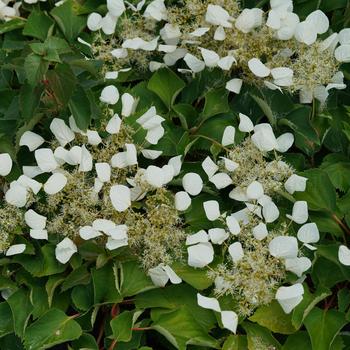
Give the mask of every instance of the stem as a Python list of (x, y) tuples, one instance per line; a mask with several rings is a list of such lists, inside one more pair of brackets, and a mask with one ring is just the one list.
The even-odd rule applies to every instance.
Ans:
[(135, 331), (142, 331), (149, 330), (152, 328), (150, 327), (134, 327), (130, 330)]
[(227, 152), (230, 152), (230, 149), (227, 148), (217, 141), (211, 138), (204, 135), (196, 135), (196, 136), (207, 140), (215, 144), (223, 149)]
[(114, 340), (111, 344), (109, 348), (107, 349), (109, 350), (113, 350), (114, 348), (117, 344), (117, 340)]
[(339, 218), (338, 217), (336, 214), (332, 214), (332, 217), (337, 223), (344, 231), (346, 234), (350, 235), (350, 230), (347, 226), (347, 225), (343, 223), (341, 219)]

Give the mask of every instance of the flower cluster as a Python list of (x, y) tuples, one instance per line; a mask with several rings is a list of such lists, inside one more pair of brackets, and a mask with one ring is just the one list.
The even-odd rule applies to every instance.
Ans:
[(185, 65), (177, 69), (183, 73), (197, 73), (207, 68), (219, 68), (229, 77), (235, 73), (236, 77), (227, 81), (226, 89), (239, 94), (243, 81), (252, 82), (265, 85), (268, 89), (286, 89), (292, 92), (299, 91), (301, 103), (310, 103), (314, 97), (324, 103), (331, 89), (344, 89), (343, 74), (338, 70), (340, 62), (350, 62), (350, 29), (345, 29), (339, 33), (333, 33), (323, 40), (318, 39), (318, 35), (325, 35), (329, 30), (329, 22), (327, 16), (320, 10), (314, 11), (302, 22), (294, 12), (292, 0), (284, 1), (271, 1), (271, 8), (266, 17), (261, 9), (256, 8), (240, 10), (238, 2), (221, 0), (209, 1), (192, 0), (166, 6), (164, 0), (154, 0), (144, 8), (144, 0), (135, 6), (121, 0), (115, 1), (107, 0), (108, 13), (103, 17), (97, 13), (92, 13), (88, 19), (88, 28), (93, 31), (101, 31), (107, 35), (114, 34), (117, 28), (118, 35), (111, 37), (98, 33), (92, 46), (95, 56), (105, 62), (107, 77), (134, 66), (144, 69), (148, 66), (150, 70), (154, 71), (164, 66), (173, 66), (183, 58)]

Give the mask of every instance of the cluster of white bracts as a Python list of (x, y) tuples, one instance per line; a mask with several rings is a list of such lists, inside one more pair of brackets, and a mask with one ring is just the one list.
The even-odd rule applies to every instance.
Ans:
[[(329, 28), (329, 22), (327, 16), (320, 10), (313, 11), (302, 23), (297, 14), (293, 13), (293, 0), (270, 0), (271, 9), (266, 19), (262, 10), (257, 8), (243, 10), (237, 18), (233, 18), (225, 9), (218, 5), (209, 4), (204, 19), (205, 26), (196, 28), (192, 33), (184, 33), (181, 27), (166, 22), (156, 37), (150, 41), (146, 41), (139, 37), (124, 40), (121, 46), (112, 51), (111, 55), (116, 58), (124, 58), (128, 56), (128, 50), (135, 50), (156, 51), (164, 53), (163, 62), (151, 61), (149, 65), (151, 72), (165, 66), (173, 66), (178, 60), (183, 59), (189, 69), (179, 69), (180, 72), (198, 73), (206, 68), (218, 67), (227, 72), (236, 63), (235, 52), (230, 52), (226, 57), (221, 57), (214, 51), (201, 47), (200, 38), (212, 27), (216, 28), (213, 40), (220, 41), (225, 40), (226, 35), (225, 30), (233, 27), (244, 33), (249, 33), (265, 25), (275, 32), (276, 40), (289, 40), (293, 38), (299, 42), (308, 45), (314, 44), (318, 35), (326, 33)], [(264, 85), (273, 90), (291, 86), (293, 82), (293, 70), (288, 67), (275, 67), (271, 69), (261, 62), (260, 57), (254, 57), (248, 63), (248, 67), (255, 76), (264, 80)], [(145, 1), (140, 2), (136, 7), (122, 0), (113, 1), (107, 0), (108, 14), (103, 18), (95, 12), (90, 15), (87, 23), (90, 30), (94, 31), (102, 29), (105, 34), (113, 34), (119, 16), (126, 11), (126, 6), (132, 11), (141, 11)], [(338, 62), (350, 62), (350, 29), (344, 29), (339, 34), (334, 33), (322, 42), (321, 50), (331, 50)], [(332, 79), (327, 86), (317, 86), (312, 92), (306, 87), (301, 87), (301, 103), (308, 103), (315, 97), (324, 103), (330, 89), (345, 89), (342, 72), (338, 72)], [(167, 21), (167, 9), (163, 0), (154, 0), (144, 9), (143, 16), (158, 21)], [(235, 78), (227, 82), (226, 88), (230, 91), (239, 94), (242, 84), (242, 79)], [(182, 43), (197, 46), (203, 59), (198, 58), (179, 45)], [(294, 54), (290, 49), (289, 55)], [(286, 49), (283, 54), (288, 54)], [(111, 72), (114, 76), (116, 72)]]

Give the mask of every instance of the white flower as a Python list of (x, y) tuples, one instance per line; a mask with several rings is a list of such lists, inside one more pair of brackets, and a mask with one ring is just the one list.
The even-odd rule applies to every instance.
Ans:
[(273, 238), (269, 244), (269, 251), (272, 256), (279, 258), (293, 258), (297, 257), (298, 251), (298, 243), (296, 238), (291, 236), (278, 236), (274, 238)]
[(191, 198), (188, 194), (188, 193), (184, 191), (180, 191), (175, 194), (175, 208), (180, 211), (184, 211), (188, 209), (190, 207), (191, 203)]
[(253, 143), (260, 151), (264, 152), (268, 152), (278, 148), (278, 144), (272, 129), (271, 125), (266, 123), (261, 123), (263, 124), (259, 124), (254, 127), (254, 133), (251, 138)]
[(116, 228), (117, 226), (113, 221), (105, 219), (97, 219), (93, 222), (92, 226), (94, 230), (100, 231), (108, 235), (109, 235), (110, 231)]
[(132, 39), (127, 39), (123, 42), (122, 47), (122, 48), (136, 50), (153, 51), (157, 48), (159, 36), (150, 41), (146, 41), (139, 37), (137, 37)]
[(89, 226), (83, 226), (85, 227), (81, 227), (79, 231), (79, 234), (82, 239), (87, 240), (95, 238), (102, 235), (99, 231), (94, 229), (93, 227)]
[(320, 238), (319, 231), (316, 224), (314, 223), (307, 223), (300, 227), (298, 231), (297, 236), (299, 240), (300, 241), (307, 244), (311, 243), (315, 243), (319, 241)]
[(201, 53), (204, 60), (205, 65), (208, 67), (216, 67), (220, 59), (220, 56), (214, 51), (203, 48), (200, 48)]
[(233, 63), (237, 63), (236, 58), (231, 55), (227, 55), (227, 56), (220, 58), (220, 60), (218, 62), (218, 67), (219, 67), (223, 70), (227, 71), (230, 70), (233, 64)]
[(17, 244), (10, 246), (6, 252), (5, 256), (11, 256), (23, 253), (25, 251), (26, 247), (26, 245), (24, 244)]
[(122, 58), (126, 58), (128, 55), (128, 50), (124, 48), (118, 48), (116, 49), (115, 49), (111, 51), (111, 55), (115, 58), (119, 59)]
[(223, 327), (229, 330), (234, 333), (236, 333), (237, 326), (238, 324), (238, 315), (233, 311), (222, 311), (221, 314), (221, 321), (223, 325)]
[(23, 174), (29, 178), (33, 178), (43, 173), (41, 169), (37, 166), (23, 166), (22, 168)]
[(262, 223), (259, 223), (258, 225), (253, 228), (253, 235), (256, 239), (261, 240), (262, 240), (267, 237), (268, 233), (267, 227), (266, 224)]
[(205, 63), (193, 55), (189, 53), (188, 53), (184, 56), (184, 60), (188, 67), (195, 73), (197, 73), (205, 69)]
[(217, 220), (220, 216), (221, 215), (220, 213), (219, 204), (217, 201), (213, 200), (211, 200), (204, 202), (203, 205), (206, 216), (209, 219), (207, 220), (213, 221)]
[(47, 219), (46, 217), (36, 213), (34, 210), (30, 209), (25, 214), (25, 221), (28, 226), (32, 229), (43, 229), (46, 227), (46, 223)]
[(221, 228), (211, 228), (213, 229), (209, 229), (208, 232), (210, 239), (213, 244), (217, 244), (221, 245), (229, 236), (229, 234), (225, 229)]
[(100, 97), (100, 101), (105, 103), (113, 105), (117, 103), (119, 99), (119, 93), (118, 89), (114, 86), (112, 85), (108, 85), (110, 86), (106, 86), (102, 91)]
[(178, 155), (180, 156), (175, 156), (169, 159), (168, 164), (172, 166), (174, 170), (174, 176), (180, 175), (179, 174), (181, 170), (182, 164), (181, 158), (182, 160), (182, 155)]
[(218, 26), (216, 30), (215, 31), (214, 36), (214, 40), (220, 41), (224, 41), (226, 37), (225, 28), (224, 30), (223, 26)]
[(112, 157), (111, 162), (112, 167), (120, 168), (124, 168), (128, 166), (136, 165), (138, 163), (137, 158), (137, 152), (136, 148), (134, 144), (125, 144), (126, 150), (127, 151), (117, 153)]
[(141, 150), (141, 153), (145, 158), (153, 160), (158, 158), (158, 157), (162, 155), (163, 152), (161, 151), (154, 150), (148, 149), (145, 149)]
[(144, 16), (147, 18), (152, 18), (156, 20), (156, 21), (167, 20), (167, 10), (164, 3), (164, 0), (154, 0), (147, 6), (144, 12)]
[(217, 172), (219, 168), (215, 162), (208, 156), (204, 160), (201, 165), (203, 169), (210, 179), (216, 172)]
[(145, 180), (151, 185), (157, 188), (158, 188), (162, 187), (168, 183), (173, 179), (174, 175), (174, 168), (170, 165), (165, 165), (161, 168), (156, 166), (150, 165), (152, 166), (148, 166), (145, 172)]
[(202, 268), (209, 264), (213, 261), (214, 257), (214, 250), (211, 244), (207, 242), (203, 243), (199, 243), (195, 245), (193, 245), (187, 248), (188, 254), (188, 265), (192, 267), (195, 267)]
[(201, 230), (196, 233), (191, 235), (188, 235), (186, 238), (186, 245), (191, 245), (199, 243), (204, 243), (209, 241), (209, 237), (205, 230)]
[(110, 13), (109, 12), (102, 18), (101, 25), (102, 30), (106, 35), (110, 35), (114, 33), (115, 31), (117, 20), (117, 18)]
[(249, 132), (253, 131), (254, 127), (254, 126), (250, 118), (244, 114), (240, 113), (239, 114), (239, 118), (240, 122), (238, 128), (241, 132)]
[(99, 145), (102, 141), (102, 140), (100, 136), (97, 131), (93, 130), (87, 130), (86, 135), (88, 138), (88, 144), (95, 146)]
[(232, 214), (226, 218), (226, 223), (229, 230), (231, 234), (236, 235), (237, 235), (240, 233), (241, 229), (238, 221), (234, 214)]
[(121, 115), (125, 117), (129, 117), (132, 113), (133, 114), (137, 106), (138, 100), (134, 98), (131, 94), (127, 93), (124, 93), (121, 98), (122, 100), (122, 110)]
[(297, 191), (305, 191), (306, 187), (306, 183), (308, 179), (304, 177), (293, 174), (287, 180), (284, 185), (285, 189), (291, 194), (292, 194)]
[(279, 212), (278, 208), (275, 203), (271, 200), (268, 201), (262, 205), (263, 207), (262, 213), (265, 220), (268, 223), (274, 222), (279, 216)]
[(25, 132), (24, 132), (20, 139), (19, 145), (22, 146), (27, 146), (30, 151), (34, 151), (35, 150), (42, 145), (45, 141), (41, 136), (31, 131), (27, 131)]
[(244, 254), (243, 247), (242, 249), (242, 244), (239, 242), (235, 242), (229, 246), (228, 250), (233, 262), (236, 263), (243, 258)]
[(312, 264), (310, 260), (306, 257), (297, 257), (293, 258), (287, 258), (285, 261), (285, 266), (287, 271), (291, 271), (299, 277), (301, 277), (304, 272), (308, 270), (311, 266)]
[(203, 181), (200, 176), (196, 173), (188, 173), (186, 174), (185, 174), (182, 180), (182, 185), (186, 192), (193, 196), (195, 196), (199, 194), (202, 190), (203, 186)]
[(229, 198), (234, 199), (234, 200), (244, 202), (249, 200), (249, 199), (246, 194), (246, 190), (240, 187), (236, 187), (232, 189), (232, 190), (229, 194)]
[(234, 143), (235, 133), (235, 127), (231, 126), (227, 126), (224, 131), (221, 143), (222, 143), (223, 146), (227, 146), (232, 144)]
[(218, 5), (209, 4), (206, 11), (205, 20), (208, 23), (219, 26), (230, 28), (232, 27), (232, 24), (229, 22), (231, 18), (229, 14), (225, 9)]
[(269, 76), (271, 71), (270, 70), (270, 69), (263, 64), (260, 60), (256, 58), (253, 58), (248, 61), (248, 66), (251, 71), (255, 76), (263, 78)]
[(337, 48), (334, 53), (334, 55), (337, 60), (337, 61), (346, 63), (350, 62), (350, 44), (346, 44), (348, 45), (342, 45)]
[(22, 185), (24, 187), (29, 190), (30, 189), (34, 194), (38, 194), (42, 187), (42, 185), (41, 183), (37, 181), (32, 179), (25, 175), (21, 175), (17, 180), (18, 184)]
[(131, 196), (130, 189), (124, 185), (115, 185), (111, 187), (110, 194), (110, 198), (113, 206), (118, 212), (122, 212), (129, 208), (131, 205)]
[(214, 311), (221, 312), (221, 309), (219, 303), (217, 299), (213, 298), (206, 297), (198, 293), (197, 294), (197, 301), (198, 305), (202, 307), (202, 308), (209, 309)]
[(226, 173), (217, 173), (210, 178), (209, 181), (214, 184), (217, 189), (222, 189), (232, 184), (232, 180), (230, 176)]
[(31, 229), (30, 232), (30, 236), (31, 238), (39, 240), (40, 239), (47, 240), (48, 238), (48, 234), (47, 230), (43, 229)]
[(50, 176), (50, 177), (44, 185), (44, 190), (47, 194), (52, 195), (59, 193), (66, 185), (67, 183), (67, 179), (65, 175), (60, 173), (56, 173)]
[(180, 37), (181, 37), (181, 32), (178, 25), (173, 25), (169, 23), (168, 23), (164, 25), (164, 26), (160, 31), (161, 38), (162, 38), (167, 45), (177, 45), (178, 42)]
[(108, 10), (113, 16), (118, 17), (122, 15), (124, 13), (125, 9), (124, 1), (122, 0), (107, 0), (107, 8)]
[(12, 183), (11, 181), (10, 187), (7, 191), (5, 195), (5, 199), (7, 203), (8, 203), (19, 208), (23, 207), (26, 205), (28, 196), (28, 192), (27, 188), (23, 186), (19, 183), (17, 181), (13, 181)]
[(227, 82), (225, 88), (229, 91), (233, 92), (237, 94), (239, 94), (241, 90), (243, 82), (242, 79), (234, 78)]
[(98, 177), (101, 182), (109, 182), (111, 177), (111, 168), (109, 164), (104, 162), (102, 163), (97, 163), (95, 164), (96, 172)]
[(75, 135), (73, 131), (65, 124), (64, 120), (56, 118), (54, 118), (51, 123), (50, 125), (50, 129), (53, 134), (62, 147), (69, 143), (75, 139)]
[(281, 135), (275, 140), (277, 141), (277, 145), (276, 150), (282, 153), (286, 152), (293, 144), (294, 142), (294, 135), (291, 133), (285, 133)]
[(235, 27), (244, 33), (248, 33), (254, 29), (262, 25), (263, 13), (264, 12), (260, 9), (256, 8), (249, 9), (245, 8), (238, 17), (235, 22)]
[(120, 128), (122, 121), (118, 115), (119, 114), (114, 114), (114, 115), (109, 121), (106, 127), (106, 131), (110, 134), (118, 134), (120, 130)]
[(193, 31), (194, 32), (189, 33), (190, 36), (199, 37), (203, 36), (206, 33), (211, 29), (208, 27), (200, 27)]
[(307, 202), (305, 201), (296, 201), (293, 206), (292, 215), (287, 214), (286, 216), (291, 220), (299, 224), (302, 224), (306, 222), (308, 218), (308, 209)]
[(253, 181), (247, 188), (246, 192), (249, 199), (258, 199), (264, 194), (264, 190), (262, 184), (257, 181)]
[(182, 282), (181, 278), (178, 276), (170, 266), (162, 264), (159, 264), (159, 265), (153, 268), (149, 269), (148, 274), (152, 280), (153, 284), (156, 286), (160, 287), (164, 287), (167, 283), (169, 280), (174, 284), (178, 284)]
[(35, 158), (38, 165), (40, 169), (44, 172), (52, 172), (53, 170), (57, 169), (59, 165), (57, 162), (55, 158), (52, 150), (48, 148), (40, 148), (42, 149), (37, 149), (35, 152)]
[(73, 241), (67, 237), (66, 237), (59, 243), (57, 245), (55, 249), (55, 254), (56, 258), (60, 263), (64, 264), (68, 262), (72, 256), (73, 254), (77, 252), (77, 248)]
[(92, 31), (96, 31), (102, 28), (102, 16), (98, 13), (92, 13), (88, 16), (87, 23), (87, 27)]
[(0, 176), (6, 176), (11, 172), (13, 163), (11, 158), (9, 154), (7, 153), (3, 153), (1, 154), (0, 155)]
[(286, 314), (288, 314), (301, 302), (303, 298), (304, 290), (302, 283), (298, 283), (288, 287), (280, 287), (277, 291), (275, 297), (276, 299), (279, 303)]
[(88, 172), (92, 170), (93, 166), (93, 161), (91, 153), (86, 149), (85, 145), (84, 144), (81, 148), (81, 158), (80, 162), (79, 171), (84, 172)]
[(323, 34), (328, 31), (329, 25), (329, 21), (327, 16), (320, 10), (315, 10), (306, 17), (305, 21), (309, 22), (314, 28), (318, 34)]
[(124, 246), (127, 246), (128, 244), (128, 240), (126, 239), (113, 239), (112, 237), (108, 237), (106, 245), (106, 249), (110, 250), (114, 250)]
[(340, 245), (338, 251), (338, 258), (340, 262), (340, 263), (346, 266), (350, 266), (350, 249), (344, 245)]
[(296, 40), (300, 42), (307, 44), (305, 45), (310, 45), (314, 43), (317, 39), (317, 30), (314, 25), (315, 24), (310, 21), (305, 21), (301, 22), (296, 26), (295, 35)]
[(287, 67), (279, 67), (271, 69), (271, 74), (274, 80), (274, 84), (279, 85), (277, 86), (287, 87), (292, 85), (293, 83), (293, 74), (294, 76), (293, 70)]

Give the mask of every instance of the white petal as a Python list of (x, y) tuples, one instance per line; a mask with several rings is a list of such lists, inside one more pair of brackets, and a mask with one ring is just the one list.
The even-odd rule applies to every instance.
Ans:
[(25, 175), (21, 175), (18, 179), (17, 182), (26, 188), (31, 190), (34, 194), (38, 194), (42, 187), (42, 184), (37, 181), (32, 179)]
[(226, 218), (226, 223), (231, 234), (236, 235), (237, 235), (240, 233), (241, 229), (239, 223), (237, 219), (234, 215), (231, 215)]
[(338, 33), (333, 33), (322, 42), (320, 48), (321, 52), (325, 50), (329, 50), (333, 53), (339, 41), (340, 35), (339, 37)]
[(283, 134), (277, 138), (277, 142), (278, 146), (277, 146), (276, 150), (283, 153), (285, 152), (293, 145), (294, 141), (294, 137), (292, 133), (285, 133)]
[(255, 76), (260, 77), (266, 77), (270, 75), (270, 69), (263, 64), (260, 60), (256, 58), (253, 58), (248, 61), (248, 66), (249, 68)]
[(184, 56), (184, 60), (189, 68), (195, 73), (197, 73), (205, 69), (205, 63), (193, 55), (188, 53)]
[(22, 169), (24, 175), (30, 178), (33, 178), (43, 173), (41, 169), (37, 166), (23, 166)]
[(55, 158), (52, 150), (48, 148), (40, 148), (42, 149), (37, 149), (35, 152), (35, 158), (38, 165), (40, 169), (44, 172), (51, 172), (57, 168), (59, 166)]
[(184, 211), (188, 209), (190, 207), (191, 203), (191, 198), (188, 194), (188, 193), (184, 191), (180, 191), (175, 194), (175, 208), (180, 211)]
[(119, 152), (112, 157), (111, 162), (112, 167), (122, 169), (120, 168), (124, 168), (128, 166), (127, 157), (127, 153), (125, 152)]
[(266, 123), (262, 123), (264, 124), (259, 124), (254, 127), (254, 133), (251, 138), (253, 143), (260, 151), (265, 152), (269, 152), (278, 147), (278, 144), (273, 132), (271, 125)]
[(310, 260), (306, 257), (298, 257), (294, 258), (286, 259), (285, 262), (286, 270), (289, 271), (293, 272), (295, 274), (299, 277), (301, 277), (305, 271), (306, 271), (310, 268), (312, 264)]
[(232, 184), (232, 180), (230, 176), (228, 174), (224, 173), (218, 173), (216, 174), (210, 178), (210, 182), (214, 184), (217, 189), (222, 189)]
[(258, 225), (253, 228), (253, 235), (256, 239), (261, 240), (262, 240), (267, 237), (268, 233), (267, 227), (266, 224), (262, 223), (259, 223)]
[(141, 150), (142, 155), (147, 159), (151, 159), (152, 160), (156, 159), (161, 156), (163, 152), (161, 151), (154, 150), (148, 149), (145, 149)]
[(84, 144), (81, 148), (81, 159), (79, 169), (79, 171), (83, 172), (87, 172), (92, 170), (93, 166), (93, 161), (91, 153), (86, 149), (85, 145)]
[(227, 126), (224, 131), (222, 139), (222, 142), (221, 142), (223, 146), (227, 146), (232, 144), (234, 143), (235, 133), (235, 127), (231, 126)]
[(145, 139), (151, 144), (155, 146), (164, 135), (165, 131), (163, 127), (162, 126), (158, 126), (158, 127), (148, 130), (147, 134)]
[(138, 100), (134, 98), (131, 94), (127, 93), (124, 93), (122, 96), (122, 113), (121, 111), (122, 116), (127, 117), (128, 117), (132, 114), (133, 114), (136, 108)]
[(25, 221), (28, 226), (32, 229), (43, 229), (46, 227), (46, 223), (47, 219), (46, 217), (36, 213), (34, 210), (30, 209), (25, 214)]
[(266, 24), (269, 27), (276, 30), (280, 28), (281, 26), (281, 17), (278, 11), (272, 10), (270, 10), (268, 16), (268, 18)]
[(206, 33), (211, 29), (208, 27), (200, 27), (190, 33), (189, 34), (190, 36), (199, 37), (203, 36)]
[(288, 215), (286, 216), (295, 222), (299, 224), (302, 224), (306, 222), (308, 218), (308, 209), (307, 202), (305, 201), (296, 201), (293, 206), (292, 216)]
[(316, 224), (314, 223), (307, 223), (300, 227), (298, 231), (297, 236), (299, 240), (300, 241), (304, 243), (315, 243), (319, 241), (320, 237), (318, 228)]
[(117, 18), (110, 13), (108, 11), (107, 13), (102, 19), (101, 23), (102, 27), (102, 31), (107, 35), (110, 35), (114, 33), (115, 31), (116, 26)]
[(209, 4), (207, 8), (205, 19), (206, 22), (211, 24), (229, 28), (233, 27), (232, 26), (232, 25), (229, 21), (231, 18), (229, 14), (225, 9), (218, 5)]
[(6, 202), (10, 204), (19, 208), (23, 207), (26, 205), (28, 196), (28, 192), (26, 188), (18, 183), (19, 182), (12, 182), (11, 185), (10, 189), (8, 189), (5, 195), (5, 198)]
[(154, 285), (158, 287), (164, 287), (167, 283), (169, 279), (169, 277), (167, 273), (160, 264), (157, 266), (148, 270), (148, 274), (150, 277)]
[(229, 330), (234, 333), (236, 333), (238, 322), (238, 315), (233, 311), (222, 311), (221, 314), (221, 321), (223, 325), (223, 327)]
[(164, 0), (154, 0), (147, 6), (144, 12), (144, 16), (147, 18), (150, 17), (156, 20), (156, 21), (167, 20), (167, 10), (164, 3)]
[(202, 294), (197, 293), (197, 302), (199, 306), (203, 308), (208, 309), (219, 312), (221, 312), (221, 309), (218, 300), (214, 298), (211, 298), (200, 295)]
[(98, 13), (92, 13), (88, 16), (87, 23), (87, 27), (92, 31), (96, 31), (100, 29), (101, 29), (102, 25), (102, 16)]
[(231, 69), (232, 65), (237, 62), (235, 58), (231, 55), (227, 55), (229, 56), (222, 57), (218, 62), (218, 67), (219, 67), (223, 70), (227, 71)]
[(60, 173), (56, 173), (50, 176), (50, 177), (44, 185), (44, 190), (47, 194), (52, 195), (56, 194), (62, 190), (66, 185), (67, 184), (67, 180), (66, 176)]
[(164, 174), (161, 168), (151, 165), (152, 166), (148, 166), (145, 173), (145, 180), (151, 185), (157, 188), (159, 188), (163, 186), (164, 184)]
[(174, 176), (180, 175), (179, 174), (181, 170), (182, 164), (182, 156), (180, 155), (178, 156), (173, 157), (168, 161), (168, 165), (171, 165), (173, 167), (174, 171)]
[(265, 220), (267, 223), (271, 223), (275, 221), (279, 216), (279, 212), (278, 208), (274, 202), (270, 201), (264, 205), (263, 206), (263, 216)]
[(214, 51), (203, 48), (200, 48), (202, 56), (206, 66), (209, 67), (216, 67), (220, 59), (219, 55)]
[(300, 42), (307, 44), (305, 45), (310, 45), (314, 43), (317, 39), (317, 30), (311, 22), (305, 21), (300, 23), (296, 26), (295, 35), (296, 40)]
[(239, 201), (244, 202), (249, 200), (249, 199), (246, 194), (246, 190), (240, 187), (235, 187), (229, 194), (229, 198)]
[(96, 163), (95, 166), (97, 174), (98, 177), (101, 182), (109, 182), (111, 177), (111, 168), (109, 164), (107, 163)]
[(65, 124), (64, 120), (56, 118), (54, 118), (51, 123), (50, 125), (50, 129), (53, 134), (63, 148), (66, 144), (67, 144), (75, 139), (75, 135), (73, 131)]
[(227, 158), (223, 157), (221, 157), (224, 161), (225, 169), (230, 172), (234, 172), (239, 166), (239, 164)]
[(209, 239), (208, 235), (204, 230), (200, 230), (200, 231), (194, 234), (186, 236), (186, 245), (191, 245), (199, 243), (205, 243), (209, 241)]
[(30, 237), (34, 239), (39, 239), (48, 240), (48, 234), (47, 230), (43, 229), (31, 229), (30, 232)]
[(205, 158), (205, 160), (201, 163), (203, 169), (210, 179), (216, 172), (217, 172), (219, 168), (209, 156)]
[(115, 228), (116, 228), (116, 224), (113, 221), (105, 219), (97, 219), (93, 222), (92, 226), (94, 229), (102, 232), (106, 234), (109, 234), (109, 231)]
[(30, 151), (34, 151), (35, 150), (42, 145), (45, 141), (41, 136), (31, 131), (27, 131), (25, 132), (24, 132), (20, 139), (19, 145), (22, 146), (27, 146)]
[(239, 121), (240, 119), (239, 127), (238, 127), (241, 132), (249, 132), (253, 131), (254, 127), (254, 126), (250, 118), (244, 114), (240, 113), (239, 114)]
[(236, 242), (232, 244), (231, 244), (228, 249), (230, 255), (234, 263), (235, 263), (242, 259), (244, 255), (244, 251), (243, 250), (242, 245), (240, 242)]
[(209, 219), (207, 220), (213, 221), (217, 220), (220, 216), (221, 215), (220, 213), (219, 204), (217, 201), (213, 200), (209, 200), (209, 201), (204, 202), (203, 205), (205, 211), (206, 217)]
[(122, 58), (126, 58), (128, 55), (128, 50), (124, 48), (118, 48), (116, 49), (115, 49), (111, 51), (111, 55), (115, 58), (119, 59)]
[(225, 29), (221, 26), (218, 26), (216, 30), (215, 31), (214, 36), (214, 40), (219, 41), (224, 41), (226, 37)]
[(126, 239), (120, 240), (118, 239), (116, 240), (111, 237), (108, 237), (106, 245), (106, 249), (110, 250), (114, 250), (119, 248), (121, 247), (128, 246), (128, 240)]
[(253, 181), (247, 188), (247, 194), (248, 198), (253, 199), (259, 199), (264, 193), (264, 189), (262, 185), (257, 181)]
[(173, 25), (169, 23), (166, 23), (162, 29), (160, 31), (161, 38), (163, 39), (166, 44), (171, 45), (177, 45), (180, 37), (181, 37), (181, 32), (178, 25)]
[(329, 27), (329, 21), (327, 16), (320, 10), (316, 10), (311, 13), (307, 16), (305, 21), (309, 22), (314, 27), (318, 34), (321, 34), (326, 33)]
[(209, 229), (208, 232), (210, 239), (213, 244), (217, 244), (221, 245), (229, 236), (228, 232), (225, 230), (221, 228), (212, 228), (214, 229)]
[(26, 247), (26, 245), (24, 244), (17, 244), (10, 246), (6, 252), (6, 256), (11, 256), (23, 253), (25, 251)]
[(286, 314), (288, 314), (301, 302), (303, 298), (304, 290), (302, 283), (298, 283), (288, 287), (281, 287), (277, 290), (275, 298), (279, 303)]
[(81, 227), (79, 231), (79, 234), (82, 239), (87, 240), (95, 238), (102, 235), (101, 234), (101, 233), (90, 226), (83, 226), (85, 227)]
[(240, 14), (236, 20), (235, 23), (235, 27), (244, 33), (248, 33), (254, 29), (262, 25), (262, 20), (263, 12), (261, 9), (255, 8), (249, 9), (245, 8)]
[(131, 198), (130, 189), (127, 187), (123, 185), (115, 185), (111, 187), (110, 194), (110, 198), (114, 207), (118, 212), (122, 212), (129, 208), (131, 205)]
[(68, 164), (73, 165), (78, 165), (81, 163), (82, 159), (82, 147), (77, 146), (73, 146), (68, 153), (67, 158), (65, 158), (65, 160)]
[(127, 236), (128, 229), (127, 225), (116, 225), (115, 227), (106, 231), (105, 232), (115, 240), (120, 240), (127, 241), (128, 239), (128, 234)]
[(306, 187), (306, 183), (308, 179), (304, 177), (293, 174), (287, 180), (284, 185), (286, 190), (291, 194), (292, 194), (297, 191), (305, 191)]
[(112, 104), (113, 105), (117, 103), (119, 99), (119, 93), (118, 89), (114, 86), (112, 85), (108, 85), (110, 86), (106, 86), (102, 91), (100, 97), (100, 101), (108, 104)]
[(64, 264), (68, 262), (72, 256), (73, 254), (77, 252), (77, 248), (73, 241), (67, 237), (64, 239), (56, 246), (55, 253), (56, 258), (60, 263)]
[(201, 243), (194, 245), (187, 248), (188, 254), (188, 265), (192, 267), (195, 267), (202, 268), (209, 264), (213, 261), (214, 257), (214, 250), (211, 244), (209, 243)]
[(297, 257), (298, 251), (298, 243), (296, 238), (291, 236), (276, 236), (269, 244), (269, 251), (272, 256), (279, 258), (293, 258)]
[(169, 278), (171, 283), (174, 284), (179, 284), (183, 281), (182, 280), (175, 272), (170, 266), (166, 265), (164, 266), (163, 267), (164, 271), (165, 271)]
[(186, 173), (182, 180), (183, 189), (191, 195), (195, 196), (199, 194), (202, 190), (203, 186), (203, 182), (200, 176), (196, 173)]
[(348, 45), (342, 45), (337, 48), (334, 53), (334, 55), (337, 60), (337, 61), (346, 63), (350, 62), (350, 44), (346, 44)]
[(100, 144), (102, 141), (101, 137), (100, 136), (97, 131), (93, 130), (87, 130), (87, 132), (86, 134), (88, 138), (88, 144), (96, 146)]
[(293, 79), (294, 73), (292, 69), (285, 67), (279, 67), (271, 69), (271, 74), (274, 80), (274, 84), (279, 85), (277, 86), (287, 87), (292, 85), (293, 83)]
[(235, 93), (238, 94), (240, 93), (242, 87), (243, 81), (242, 79), (235, 78), (230, 80), (226, 83), (225, 87), (227, 90)]
[(125, 9), (124, 1), (122, 0), (107, 0), (107, 8), (108, 10), (113, 16), (118, 17), (122, 15), (124, 13)]
[(344, 245), (340, 245), (338, 251), (338, 258), (341, 264), (345, 265), (346, 266), (350, 266), (350, 249)]
[(2, 153), (4, 154), (0, 154), (0, 176), (6, 176), (11, 172), (13, 163), (12, 164), (12, 160), (9, 154), (7, 153)]

